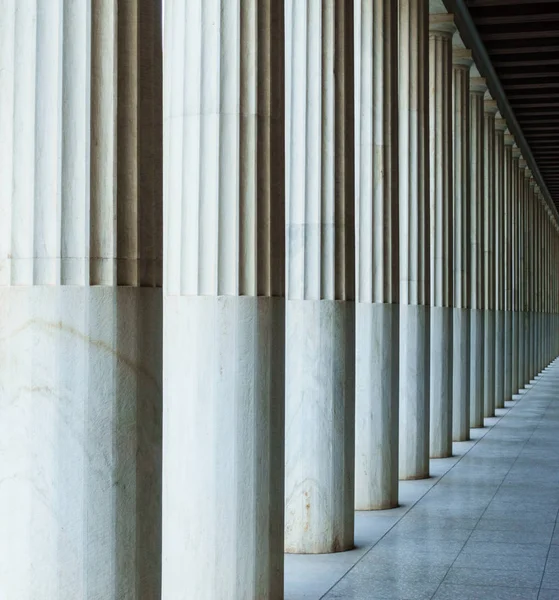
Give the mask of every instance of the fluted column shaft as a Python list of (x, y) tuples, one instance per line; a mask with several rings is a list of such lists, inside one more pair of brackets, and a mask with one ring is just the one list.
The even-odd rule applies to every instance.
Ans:
[(398, 505), (399, 351), (399, 261), (398, 150), (397, 109), (398, 94), (397, 61), (398, 54), (397, 4), (391, 0), (361, 0), (360, 62), (361, 67), (360, 106), (360, 159), (359, 198), (358, 294), (356, 308), (356, 443), (355, 470), (355, 509), (362, 510), (392, 508)]
[(528, 273), (529, 281), (528, 300), (529, 322), (529, 338), (528, 342), (529, 364), (529, 382), (533, 379), (536, 374), (535, 369), (535, 317), (536, 301), (535, 296), (536, 292), (535, 283), (535, 249), (534, 236), (536, 235), (535, 216), (535, 198), (536, 194), (535, 190), (536, 182), (530, 172), (529, 187), (528, 216), (529, 231), (528, 235), (529, 257)]
[(161, 387), (162, 315), (161, 306), (161, 17), (154, 1), (140, 0), (126, 3), (117, 16), (115, 2), (42, 2), (9, 0), (2, 3), (0, 22), (0, 161), (0, 436), (2, 446), (0, 503), (0, 596), (22, 600), (76, 598), (154, 599), (160, 591)]
[(505, 119), (497, 118), (495, 122), (495, 161), (494, 176), (495, 184), (494, 207), (495, 229), (495, 248), (493, 260), (495, 267), (495, 358), (494, 367), (495, 376), (494, 396), (485, 407), (485, 417), (495, 416), (495, 409), (504, 407), (505, 357), (505, 317), (504, 313), (505, 305), (505, 224), (506, 220), (505, 213), (505, 154), (504, 135), (507, 125)]
[(452, 135), (453, 115), (452, 92), (453, 75), (452, 60), (452, 36), (455, 30), (453, 16), (448, 14), (438, 14), (429, 16), (429, 102), (430, 222), (431, 320), (430, 343), (430, 457), (443, 458), (452, 455), (452, 410), (453, 298), (454, 285), (453, 260), (454, 247), (453, 208), (453, 140)]
[(430, 323), (429, 300), (430, 294), (429, 179), (428, 96), (428, 24), (427, 3), (417, 0), (399, 0), (399, 176), (400, 220), (400, 379), (399, 387), (400, 403), (400, 444), (399, 471), (401, 479), (421, 479), (429, 476), (429, 381), (430, 356), (429, 341)]
[(471, 241), (472, 237), (471, 210), (472, 199), (470, 166), (473, 161), (470, 143), (471, 130), (470, 111), (470, 71), (473, 61), (469, 50), (454, 48), (453, 53), (453, 82), (452, 86), (453, 108), (453, 125), (452, 129), (453, 149), (453, 227), (454, 236), (453, 297), (454, 302), (453, 319), (453, 363), (452, 386), (452, 441), (464, 441), (469, 439), (470, 417), (470, 394), (471, 348), (470, 344), (472, 295), (471, 266)]
[[(485, 100), (484, 129), (484, 268), (484, 288), (485, 296), (484, 303), (485, 307), (484, 324), (484, 416), (490, 416), (494, 415), (495, 399), (495, 311), (496, 307), (495, 296), (495, 252), (496, 230), (496, 197), (495, 168), (495, 118), (497, 107), (495, 100)], [(478, 427), (484, 426), (482, 422)]]
[(516, 395), (524, 386), (524, 354), (523, 350), (524, 344), (524, 309), (522, 300), (524, 292), (524, 243), (523, 236), (524, 228), (523, 217), (524, 195), (524, 161), (519, 150), (516, 146), (513, 150), (513, 169), (515, 180), (514, 217), (515, 221), (514, 228), (514, 266), (513, 285), (514, 325), (517, 336), (513, 342), (513, 391)]
[(167, 0), (165, 6), (165, 194), (164, 395), (163, 570), (162, 599), (283, 598), (284, 380), (284, 62), (284, 13), (282, 0), (232, 3), (227, 0)]
[(524, 165), (523, 178), (524, 195), (523, 202), (523, 238), (524, 260), (523, 270), (524, 278), (523, 301), (524, 323), (524, 348), (523, 346), (524, 360), (523, 385), (529, 384), (531, 378), (530, 365), (530, 334), (531, 330), (530, 311), (530, 305), (531, 283), (530, 278), (531, 268), (530, 264), (531, 258), (531, 235), (530, 216), (531, 188), (530, 184), (531, 172), (526, 165)]
[(514, 200), (513, 153), (514, 136), (505, 133), (504, 140), (504, 166), (503, 223), (504, 227), (503, 242), (504, 251), (503, 256), (503, 277), (504, 309), (503, 313), (504, 323), (504, 366), (503, 373), (504, 379), (502, 400), (495, 399), (497, 408), (503, 408), (506, 401), (512, 400), (513, 346), (513, 317), (512, 313), (513, 303), (513, 295), (512, 291), (513, 281), (513, 204)]
[[(476, 77), (470, 81), (470, 124), (471, 158), (470, 162), (471, 176), (470, 226), (471, 302), (471, 337), (470, 418), (469, 427), (484, 427), (484, 365), (485, 343), (484, 327), (485, 321), (485, 264), (484, 231), (485, 216), (484, 201), (485, 169), (484, 120), (484, 95), (487, 90), (485, 79)], [(469, 440), (469, 429), (466, 434)]]
[(287, 552), (318, 553), (342, 551), (353, 547), (355, 444), (355, 310), (354, 205), (353, 2), (349, 0), (325, 2), (290, 0), (288, 4), (287, 23), (289, 41), (287, 70), (290, 105), (288, 112), (287, 266), (288, 296), (286, 318), (286, 515), (285, 548)]

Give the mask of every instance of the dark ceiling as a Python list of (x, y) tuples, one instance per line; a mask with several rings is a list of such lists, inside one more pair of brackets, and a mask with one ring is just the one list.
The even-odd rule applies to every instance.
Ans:
[(466, 0), (471, 15), (514, 112), (556, 206), (559, 207), (559, 0), (543, 2), (535, 0)]

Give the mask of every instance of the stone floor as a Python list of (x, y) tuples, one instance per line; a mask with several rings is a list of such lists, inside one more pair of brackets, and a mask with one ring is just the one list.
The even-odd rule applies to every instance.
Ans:
[(334, 555), (286, 556), (286, 599), (421, 600), (559, 600), (559, 528), (557, 522), (559, 507), (559, 363), (558, 359), (525, 390), (493, 419), (486, 419), (486, 428), (472, 431), (473, 442), (455, 444), (453, 458), (431, 461), (432, 476), (429, 480), (401, 483), (401, 507), (391, 511), (356, 513), (356, 550)]

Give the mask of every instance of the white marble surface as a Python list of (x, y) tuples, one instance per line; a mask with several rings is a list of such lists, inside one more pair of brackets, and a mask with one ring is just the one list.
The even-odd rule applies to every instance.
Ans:
[(286, 417), (285, 440), (286, 455), (285, 524), (285, 550), (289, 553), (323, 553), (343, 551), (353, 547), (354, 476), (355, 462), (355, 306), (353, 302), (321, 300), (287, 300), (286, 312)]
[(164, 302), (165, 315), (163, 445), (163, 598), (171, 600), (212, 600), (220, 598), (263, 598), (278, 599), (282, 597), (284, 455), (283, 450), (284, 300), (280, 298), (167, 296)]
[(443, 307), (431, 307), (430, 314), (430, 458), (446, 458), (452, 454), (453, 365), (453, 315), (454, 309)]
[(494, 392), (494, 402), (486, 403), (485, 410), (485, 417), (493, 417), (495, 408), (502, 408), (504, 404), (505, 374), (505, 310), (497, 310), (495, 313), (495, 351), (494, 374), (495, 385)]
[(2, 369), (0, 380), (0, 529), (0, 598), (19, 600), (95, 598), (150, 599), (157, 597), (160, 588), (161, 482), (161, 290), (130, 287), (25, 286), (0, 288), (0, 362)]
[(398, 505), (398, 475), (399, 385), (399, 305), (383, 304), (356, 303), (356, 348), (355, 489), (355, 510), (374, 510), (392, 508)]
[[(469, 427), (474, 428), (478, 428), (483, 427), (484, 419), (484, 399), (485, 373), (484, 369), (485, 361), (484, 355), (485, 351), (485, 310), (476, 309), (471, 311), (471, 344), (470, 411), (470, 422)], [(469, 430), (461, 433), (469, 436)]]
[(430, 426), (429, 411), (430, 325), (430, 308), (426, 306), (410, 305), (400, 305), (400, 374), (399, 393), (400, 397), (399, 418), (400, 427), (399, 446), (399, 478), (404, 480), (425, 478), (429, 476), (429, 430)]
[[(484, 313), (484, 409), (484, 417), (490, 417), (494, 416), (495, 406), (495, 383), (496, 379), (495, 375), (496, 367), (496, 325), (496, 311), (492, 310), (485, 310)], [(477, 426), (483, 427), (483, 422)]]
[[(513, 364), (513, 312), (507, 309), (504, 313), (504, 379), (503, 402), (510, 401), (512, 400), (513, 392), (513, 372), (512, 368)], [(504, 403), (497, 403), (496, 408), (504, 408)], [(513, 393), (517, 393), (515, 389)]]
[(470, 417), (471, 354), (471, 310), (462, 308), (454, 308), (453, 313), (452, 342), (453, 346), (452, 367), (452, 441), (465, 441), (469, 440)]

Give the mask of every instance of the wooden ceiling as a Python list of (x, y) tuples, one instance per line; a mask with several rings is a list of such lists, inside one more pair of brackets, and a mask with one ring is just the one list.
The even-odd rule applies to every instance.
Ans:
[(559, 209), (559, 0), (550, 1), (526, 0), (466, 0), (468, 8), (498, 76), (555, 204)]

